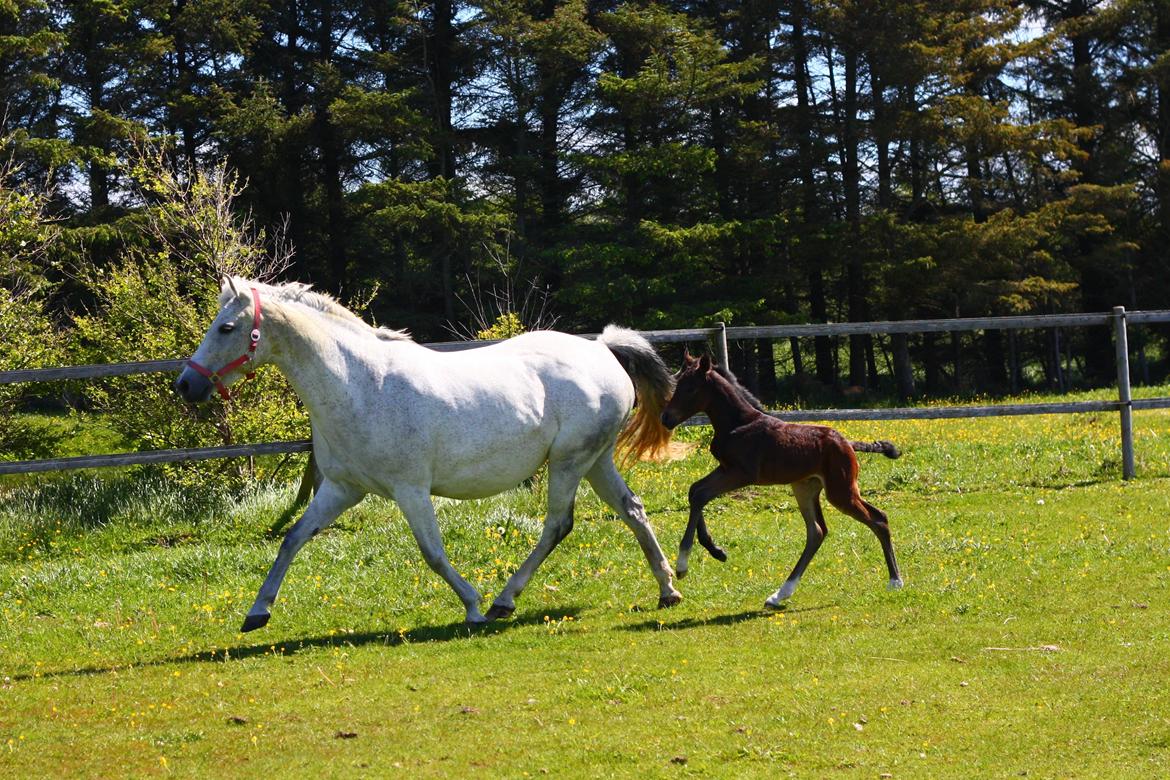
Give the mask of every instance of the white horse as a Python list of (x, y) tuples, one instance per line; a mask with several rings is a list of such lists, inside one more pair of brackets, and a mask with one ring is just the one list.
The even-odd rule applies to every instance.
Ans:
[[(614, 467), (615, 445), (637, 456), (665, 448), (670, 435), (658, 418), (673, 385), (671, 374), (648, 342), (632, 331), (610, 325), (596, 342), (553, 331), (528, 333), (495, 345), (451, 353), (433, 351), (413, 342), (405, 332), (374, 328), (329, 297), (300, 284), (269, 285), (234, 277), (223, 281), (219, 311), (194, 355), (175, 382), (175, 390), (189, 402), (207, 401), (213, 388), (226, 398), (228, 385), (257, 364), (272, 363), (280, 368), (309, 410), (316, 462), (324, 478), (307, 510), (286, 536), (241, 630), (263, 627), (289, 565), (304, 543), (371, 492), (397, 501), (428, 565), (451, 586), (464, 604), (468, 624), (511, 615), (518, 596), (541, 563), (572, 528), (574, 499), (582, 477), (634, 532), (660, 589), (659, 607), (673, 606), (682, 599), (672, 583), (672, 570), (655, 537), (640, 501)], [(548, 462), (548, 511), (543, 530), (534, 550), (511, 576), (485, 616), (479, 610), (481, 595), (451, 566), (444, 549), (430, 496), (464, 499), (490, 496), (519, 485)], [(638, 409), (623, 430), (637, 397)]]

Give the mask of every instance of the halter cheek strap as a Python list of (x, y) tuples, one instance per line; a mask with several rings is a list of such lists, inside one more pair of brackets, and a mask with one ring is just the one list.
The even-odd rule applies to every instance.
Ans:
[[(246, 352), (216, 371), (207, 368), (193, 360), (188, 360), (188, 366), (211, 381), (222, 399), (226, 401), (230, 399), (230, 392), (222, 380), (249, 362), (254, 362), (254, 356), (260, 337), (261, 309), (260, 297), (257, 288), (251, 288), (253, 300), (253, 328), (250, 334), (250, 342)], [(244, 374), (246, 379), (252, 379), (255, 375), (255, 371), (248, 371)]]

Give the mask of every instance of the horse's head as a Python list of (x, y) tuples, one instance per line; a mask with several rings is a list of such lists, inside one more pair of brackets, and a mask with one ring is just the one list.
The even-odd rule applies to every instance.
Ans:
[(712, 368), (710, 357), (705, 355), (698, 359), (691, 357), (688, 353), (684, 353), (684, 365), (676, 378), (674, 393), (662, 413), (661, 420), (665, 428), (672, 429), (695, 414), (706, 409), (710, 399), (708, 376)]
[(261, 356), (260, 332), (261, 314), (260, 294), (255, 287), (237, 286), (236, 280), (224, 278), (219, 299), (220, 309), (199, 346), (173, 385), (175, 391), (188, 402), (199, 403), (206, 401), (214, 388), (226, 400), (229, 396), (227, 388), (243, 375), (250, 377)]

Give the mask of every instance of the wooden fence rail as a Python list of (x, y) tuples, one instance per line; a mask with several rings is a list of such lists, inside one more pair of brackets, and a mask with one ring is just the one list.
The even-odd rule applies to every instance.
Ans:
[[(726, 366), (729, 340), (882, 334), (903, 334), (1010, 329), (1113, 326), (1116, 349), (1118, 400), (1050, 403), (870, 409), (796, 410), (773, 412), (774, 416), (789, 421), (833, 421), (947, 419), (1117, 411), (1120, 417), (1123, 479), (1134, 477), (1132, 411), (1170, 408), (1170, 398), (1130, 399), (1127, 327), (1131, 324), (1170, 323), (1170, 310), (1127, 312), (1120, 306), (1109, 313), (872, 322), (729, 327), (720, 322), (716, 327), (641, 332), (652, 343), (713, 341), (717, 359)], [(305, 452), (311, 450), (310, 440), (303, 440), (189, 449), (174, 449), (24, 461), (0, 461), (0, 475), (89, 468), (193, 461), (220, 458)], [(0, 372), (0, 384), (90, 379), (178, 371), (186, 364), (185, 360), (159, 360), (142, 362), (6, 371)], [(452, 351), (482, 347), (495, 341), (434, 342), (423, 346), (440, 351)], [(706, 424), (706, 420), (697, 417), (688, 424)]]

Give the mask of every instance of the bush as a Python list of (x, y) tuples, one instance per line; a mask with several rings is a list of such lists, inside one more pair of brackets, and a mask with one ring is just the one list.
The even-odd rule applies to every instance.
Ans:
[[(78, 275), (99, 303), (96, 311), (75, 318), (79, 344), (86, 362), (105, 363), (186, 357), (194, 352), (215, 315), (221, 277), (227, 273), (267, 279), (285, 267), (289, 254), (280, 240), (271, 241), (232, 209), (239, 191), (237, 179), (223, 165), (207, 170), (175, 170), (159, 153), (147, 150), (131, 168), (146, 203), (142, 217), (153, 246), (150, 250), (132, 249), (109, 269), (89, 264)], [(108, 380), (90, 385), (90, 397), (106, 417), (107, 423), (138, 449), (209, 446), (308, 437), (308, 417), (278, 371), (262, 368), (254, 381), (234, 385), (231, 403), (215, 401), (196, 409), (185, 404), (171, 390), (174, 374), (148, 374)], [(171, 470), (189, 480), (225, 475), (236, 484), (272, 475), (273, 467), (238, 458), (227, 462), (210, 461)]]
[[(50, 289), (42, 273), (45, 250), (56, 235), (55, 226), (46, 213), (50, 195), (46, 188), (37, 189), (20, 180), (18, 166), (10, 162), (0, 165), (0, 335), (0, 371), (39, 368), (56, 364), (63, 350), (64, 336), (49, 313), (47, 299)], [(28, 400), (32, 391), (27, 384), (0, 384), (0, 459), (40, 457), (50, 454), (58, 438), (16, 416), (15, 412)], [(0, 139), (0, 151), (9, 147), (5, 139)]]

